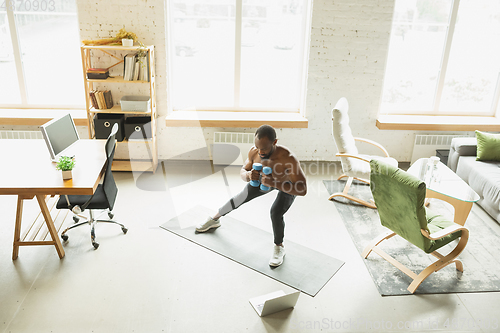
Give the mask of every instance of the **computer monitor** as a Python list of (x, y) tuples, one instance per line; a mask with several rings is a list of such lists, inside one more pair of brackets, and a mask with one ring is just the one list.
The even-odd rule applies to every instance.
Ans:
[(50, 121), (40, 127), (43, 136), (49, 151), (51, 160), (55, 162), (59, 159), (60, 156), (64, 156), (64, 151), (80, 139), (79, 138), (73, 119), (69, 113), (61, 117)]

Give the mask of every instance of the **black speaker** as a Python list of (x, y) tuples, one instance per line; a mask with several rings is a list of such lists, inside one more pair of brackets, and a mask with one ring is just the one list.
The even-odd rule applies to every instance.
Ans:
[(118, 125), (118, 131), (115, 137), (117, 141), (123, 141), (124, 137), (124, 121), (125, 119), (124, 114), (116, 114), (98, 113), (94, 118), (95, 139), (107, 139), (109, 135), (114, 124), (117, 123)]
[(151, 117), (147, 116), (143, 117), (127, 117), (125, 120), (125, 135), (128, 140), (147, 140), (152, 138)]

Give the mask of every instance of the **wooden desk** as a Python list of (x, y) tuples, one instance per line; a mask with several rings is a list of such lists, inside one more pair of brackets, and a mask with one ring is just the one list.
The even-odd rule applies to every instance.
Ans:
[[(0, 140), (0, 151), (2, 155), (2, 161), (0, 165), (0, 195), (18, 195), (12, 260), (18, 259), (19, 246), (34, 245), (54, 245), (60, 258), (64, 258), (64, 251), (45, 200), (47, 196), (64, 195), (92, 195), (95, 191), (103, 174), (106, 160), (105, 147), (106, 140), (80, 140), (72, 146), (67, 156), (76, 155), (76, 165), (73, 171), (73, 179), (64, 181), (61, 172), (55, 169), (55, 163), (51, 162), (46, 144), (43, 140)], [(48, 241), (20, 241), (23, 204), (22, 201), (36, 197), (52, 240)]]

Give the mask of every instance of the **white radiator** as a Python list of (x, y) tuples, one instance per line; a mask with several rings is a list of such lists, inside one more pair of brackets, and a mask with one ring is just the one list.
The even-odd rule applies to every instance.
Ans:
[(4, 130), (0, 130), (0, 139), (43, 139), (41, 131), (20, 131)]
[(458, 137), (465, 137), (474, 136), (473, 135), (450, 134), (452, 135), (416, 135), (412, 154), (411, 163), (413, 163), (420, 158), (434, 156), (436, 155), (436, 149), (449, 149), (451, 144), (452, 139)]
[(254, 145), (254, 133), (244, 133), (222, 132), (214, 132), (214, 140), (212, 152), (213, 164), (216, 165), (229, 165), (242, 166), (247, 158), (249, 149)]

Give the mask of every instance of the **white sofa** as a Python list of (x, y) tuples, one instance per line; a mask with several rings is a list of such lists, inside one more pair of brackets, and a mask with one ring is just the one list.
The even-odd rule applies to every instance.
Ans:
[(468, 184), (480, 197), (478, 204), (499, 223), (500, 221), (500, 162), (490, 161), (476, 161), (476, 153), (477, 143), (476, 138), (453, 138), (448, 159), (448, 167), (452, 170)]

